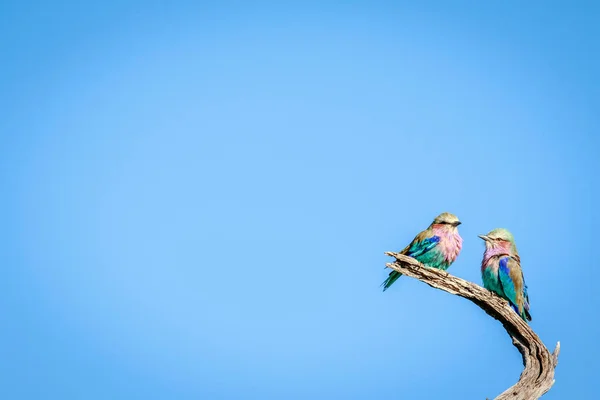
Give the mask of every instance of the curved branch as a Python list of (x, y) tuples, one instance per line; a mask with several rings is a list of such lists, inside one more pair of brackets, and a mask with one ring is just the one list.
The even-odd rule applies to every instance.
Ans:
[(509, 305), (507, 301), (493, 293), (475, 284), (451, 275), (444, 271), (425, 267), (413, 258), (398, 253), (386, 252), (385, 254), (396, 259), (395, 263), (387, 263), (386, 266), (408, 276), (419, 280), (434, 288), (468, 299), (484, 310), (487, 314), (501, 322), (515, 345), (522, 355), (523, 359), (524, 369), (517, 383), (499, 395), (495, 400), (530, 400), (537, 399), (547, 392), (554, 383), (554, 373), (560, 350), (560, 342), (558, 342), (553, 354), (548, 350), (537, 335), (530, 327)]

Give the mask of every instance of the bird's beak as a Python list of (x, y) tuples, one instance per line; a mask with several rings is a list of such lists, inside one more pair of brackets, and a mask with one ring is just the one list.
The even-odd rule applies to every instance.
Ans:
[(489, 237), (485, 235), (479, 235), (477, 236), (485, 241), (490, 241)]
[(458, 221), (454, 222), (452, 225), (455, 227), (459, 226), (462, 222)]

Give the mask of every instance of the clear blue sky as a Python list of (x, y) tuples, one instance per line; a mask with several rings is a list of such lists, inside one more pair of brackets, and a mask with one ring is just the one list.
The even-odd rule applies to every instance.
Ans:
[(546, 399), (590, 399), (599, 389), (597, 265), (592, 249), (597, 248), (600, 104), (600, 10), (590, 2), (411, 2), (299, 3), (295, 5), (182, 2), (27, 2), (7, 0), (0, 7), (0, 172), (2, 221), (0, 254), (3, 271), (0, 299), (0, 391), (5, 399), (481, 399), (495, 396), (518, 379), (522, 359), (501, 326), (472, 304), (405, 277), (384, 294), (379, 287), (386, 275), (384, 251), (401, 249), (440, 212), (448, 210), (460, 216), (465, 247), (450, 272), (478, 283), (483, 244), (476, 235), (497, 227), (508, 227), (516, 237), (530, 293), (534, 328), (550, 348), (560, 339), (563, 347), (555, 385)]

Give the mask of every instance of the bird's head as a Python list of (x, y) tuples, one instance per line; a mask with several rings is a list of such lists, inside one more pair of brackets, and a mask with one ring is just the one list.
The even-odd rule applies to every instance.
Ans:
[(440, 214), (433, 220), (432, 225), (440, 225), (449, 229), (456, 230), (461, 223), (457, 216), (451, 213), (444, 212)]
[(518, 255), (518, 254), (514, 238), (511, 232), (506, 229), (502, 228), (497, 228), (484, 235), (477, 235), (485, 241), (486, 249), (506, 250), (508, 254), (514, 255)]

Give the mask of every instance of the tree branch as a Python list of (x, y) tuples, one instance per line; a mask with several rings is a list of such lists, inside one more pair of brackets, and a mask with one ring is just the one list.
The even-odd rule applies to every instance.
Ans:
[(467, 299), (475, 303), (489, 315), (501, 322), (515, 345), (522, 355), (523, 359), (524, 369), (517, 383), (499, 395), (495, 400), (531, 400), (538, 399), (550, 389), (554, 383), (554, 373), (560, 350), (560, 342), (558, 342), (553, 353), (550, 352), (529, 325), (509, 306), (508, 302), (490, 291), (463, 279), (451, 275), (444, 271), (425, 267), (413, 258), (398, 253), (386, 252), (385, 254), (396, 259), (395, 263), (387, 263), (386, 266), (410, 277), (420, 280), (430, 286)]

